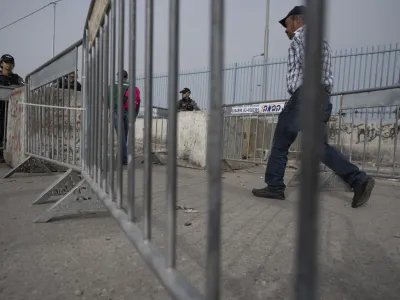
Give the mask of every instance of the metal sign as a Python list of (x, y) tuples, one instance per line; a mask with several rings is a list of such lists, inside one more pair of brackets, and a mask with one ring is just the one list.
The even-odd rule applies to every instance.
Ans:
[(266, 114), (274, 114), (282, 112), (283, 109), (286, 103), (287, 102), (274, 102), (272, 103), (268, 103), (260, 104), (259, 107), (259, 113)]
[(90, 46), (92, 45), (102, 22), (110, 4), (110, 0), (98, 0), (94, 2), (93, 8), (88, 23)]
[(255, 105), (249, 105), (235, 106), (231, 108), (231, 114), (254, 114), (259, 112), (259, 105), (257, 104), (253, 104)]

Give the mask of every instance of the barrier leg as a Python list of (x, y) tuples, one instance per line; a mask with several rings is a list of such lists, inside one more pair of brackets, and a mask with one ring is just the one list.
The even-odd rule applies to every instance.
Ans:
[(53, 196), (62, 196), (69, 192), (81, 180), (79, 172), (69, 169), (59, 178), (55, 182), (39, 195), (37, 199), (31, 205), (45, 204), (44, 203), (48, 202), (49, 198)]
[(44, 164), (39, 160), (30, 156), (29, 155), (26, 159), (14, 168), (3, 177), (3, 179), (6, 179), (10, 177), (15, 173), (20, 172), (24, 172), (33, 173), (39, 169), (43, 172), (46, 173), (52, 173), (50, 169)]
[[(165, 165), (165, 163), (160, 157), (157, 152), (152, 152), (151, 155), (151, 160), (153, 164), (156, 164)], [(141, 164), (144, 164), (144, 158), (141, 162)]]
[(46, 211), (39, 216), (34, 222), (37, 223), (43, 223), (48, 222), (54, 218), (58, 218), (70, 216), (78, 216), (92, 213), (105, 212), (107, 211), (104, 205), (98, 198), (83, 178), (64, 196), (60, 199)]

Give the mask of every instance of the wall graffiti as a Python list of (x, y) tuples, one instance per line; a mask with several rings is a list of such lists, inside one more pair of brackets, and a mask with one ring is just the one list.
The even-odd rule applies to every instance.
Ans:
[(371, 142), (380, 137), (383, 140), (394, 140), (396, 136), (400, 131), (400, 126), (398, 123), (396, 131), (396, 124), (383, 124), (380, 128), (379, 124), (367, 124), (367, 126), (363, 123), (359, 124), (345, 123), (341, 124), (340, 129), (338, 122), (333, 122), (328, 124), (328, 135), (330, 140), (336, 140), (338, 136), (344, 134), (349, 135), (353, 132), (354, 143), (357, 144), (367, 142)]

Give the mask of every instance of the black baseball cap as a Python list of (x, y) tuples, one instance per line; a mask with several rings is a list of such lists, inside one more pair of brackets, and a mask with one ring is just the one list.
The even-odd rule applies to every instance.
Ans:
[[(128, 72), (125, 70), (123, 70), (122, 73), (124, 79), (127, 79), (128, 77)], [(118, 77), (118, 72), (117, 75)]]
[(11, 64), (15, 64), (15, 62), (14, 57), (8, 54), (3, 54), (5, 55), (2, 55), (0, 59), (0, 63), (4, 62), (7, 63)]
[(279, 21), (279, 22), (282, 26), (286, 28), (286, 26), (285, 22), (288, 17), (295, 15), (305, 15), (306, 9), (306, 7), (302, 5), (298, 6), (296, 6), (290, 11), (286, 17)]
[(179, 93), (183, 93), (182, 94), (189, 92), (187, 93), (191, 93), (191, 90), (189, 88), (185, 87), (184, 89), (179, 92)]

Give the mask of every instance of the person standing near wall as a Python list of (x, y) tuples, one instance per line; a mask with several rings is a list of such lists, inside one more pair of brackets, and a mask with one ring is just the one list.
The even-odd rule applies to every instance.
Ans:
[[(123, 73), (123, 102), (122, 100), (123, 106), (122, 126), (123, 136), (122, 142), (123, 156), (123, 164), (127, 166), (128, 159), (127, 146), (129, 123), (129, 113), (128, 115), (129, 107), (129, 92), (128, 72), (124, 70)], [(113, 100), (114, 123), (116, 132), (118, 133), (118, 83), (114, 83), (114, 94), (112, 98)], [(135, 86), (135, 107), (136, 113), (135, 118), (137, 117), (139, 112), (141, 100), (140, 95), (140, 90)], [(109, 89), (109, 99), (111, 99), (110, 88)]]
[(22, 86), (24, 83), (22, 78), (15, 73), (13, 73), (13, 70), (15, 66), (15, 62), (14, 57), (8, 54), (5, 54), (1, 56), (0, 61), (0, 86)]
[[(64, 87), (64, 89), (70, 90), (74, 90), (75, 88), (75, 71), (72, 72), (68, 74), (70, 75), (67, 75), (58, 79), (58, 88), (60, 88)], [(77, 79), (76, 81), (76, 89), (77, 91), (81, 91), (81, 84)]]
[(200, 111), (200, 109), (195, 101), (190, 97), (191, 93), (191, 91), (189, 88), (185, 88), (178, 93), (182, 94), (182, 98), (178, 101), (178, 112), (181, 111)]
[[(3, 54), (0, 59), (0, 86), (14, 87), (18, 87), (24, 84), (23, 80), (18, 74), (12, 73), (15, 66), (15, 58), (8, 54)], [(4, 137), (6, 126), (7, 126), (6, 121), (6, 113), (7, 115), (6, 106), (7, 108), (5, 101), (0, 101), (0, 163), (4, 162), (3, 153), (4, 141), (5, 135)]]
[[(286, 34), (291, 40), (288, 58), (287, 89), (291, 96), (278, 118), (278, 122), (274, 134), (273, 143), (267, 165), (265, 176), (265, 181), (267, 187), (251, 190), (254, 196), (280, 200), (285, 200), (285, 192), (284, 175), (288, 159), (288, 150), (297, 137), (300, 127), (299, 113), (302, 100), (301, 98), (302, 92), (303, 71), (305, 56), (305, 44), (306, 26), (304, 17), (306, 8), (303, 6), (296, 6), (289, 12), (287, 16), (280, 21), (281, 25), (286, 28)], [(351, 186), (354, 192), (354, 196), (352, 202), (352, 207), (355, 208), (363, 205), (369, 200), (375, 181), (372, 177), (361, 171), (353, 164), (338, 150), (327, 143), (326, 131), (323, 149), (322, 162), (331, 169), (340, 177)], [(325, 40), (323, 46), (322, 78), (321, 87), (324, 91), (324, 97), (321, 101), (321, 105), (324, 110), (324, 114), (321, 118), (321, 125), (324, 129), (331, 115), (332, 107), (330, 100), (330, 95), (333, 85), (333, 79), (331, 57), (331, 49)]]

